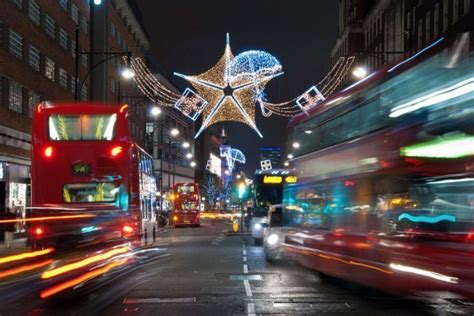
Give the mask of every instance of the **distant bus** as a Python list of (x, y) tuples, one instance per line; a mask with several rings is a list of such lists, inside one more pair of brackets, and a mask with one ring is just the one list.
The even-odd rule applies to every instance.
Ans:
[(154, 208), (156, 193), (156, 186), (153, 170), (152, 158), (130, 138), (127, 105), (121, 107), (95, 104), (58, 104), (52, 105), (44, 103), (38, 106), (34, 114), (33, 127), (32, 171), (32, 207), (31, 217), (67, 216), (64, 220), (35, 222), (30, 231), (34, 246), (43, 247), (49, 245), (80, 244), (87, 240), (97, 242), (103, 239), (127, 237), (136, 240), (140, 237), (146, 224), (155, 220)]
[(186, 226), (191, 226), (200, 227), (200, 202), (201, 200), (198, 183), (178, 183), (174, 185), (173, 192), (173, 205), (172, 220), (175, 227)]
[(254, 177), (254, 206), (252, 214), (251, 226), (252, 236), (256, 244), (261, 244), (264, 234), (264, 228), (267, 224), (268, 217), (267, 219), (268, 212), (272, 206), (276, 207), (275, 212), (281, 214), (281, 205), (283, 197), (283, 188), (285, 184), (291, 184), (297, 182), (297, 177), (288, 170), (282, 169), (273, 169), (271, 170), (256, 170)]

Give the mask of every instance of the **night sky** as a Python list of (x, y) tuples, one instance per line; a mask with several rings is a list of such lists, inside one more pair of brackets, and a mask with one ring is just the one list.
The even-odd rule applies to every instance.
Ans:
[[(232, 52), (236, 55), (246, 50), (255, 49), (267, 51), (277, 58), (283, 66), (284, 75), (271, 81), (265, 91), (269, 102), (276, 103), (285, 101), (300, 95), (322, 78), (330, 68), (330, 51), (334, 44), (337, 34), (338, 0), (233, 0), (136, 0), (143, 15), (143, 22), (150, 37), (151, 53), (156, 59), (163, 74), (181, 89), (188, 87), (186, 80), (171, 76), (174, 71), (194, 76), (207, 70), (217, 62), (222, 55), (225, 47), (225, 34), (230, 31)], [(229, 144), (242, 150), (247, 158), (247, 164), (243, 169), (252, 174), (255, 169), (260, 168), (258, 147), (269, 146), (284, 146), (286, 134), (287, 119), (273, 115), (269, 118), (263, 118), (257, 109), (257, 125), (265, 138), (260, 139), (254, 130), (245, 125), (231, 122), (224, 124), (229, 136)]]

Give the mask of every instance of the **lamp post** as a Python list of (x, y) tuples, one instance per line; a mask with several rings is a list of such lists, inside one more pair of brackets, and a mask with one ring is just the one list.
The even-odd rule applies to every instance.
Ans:
[(243, 233), (243, 219), (244, 215), (243, 204), (243, 200), (247, 187), (245, 181), (241, 181), (238, 185), (238, 196), (240, 201), (241, 215), (241, 219), (240, 223), (241, 233)]

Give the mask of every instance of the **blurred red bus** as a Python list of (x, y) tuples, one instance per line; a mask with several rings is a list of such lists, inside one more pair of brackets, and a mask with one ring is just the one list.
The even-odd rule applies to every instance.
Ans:
[[(79, 244), (85, 240), (96, 242), (105, 239), (126, 237), (136, 241), (141, 235), (146, 223), (155, 221), (155, 212), (156, 184), (153, 175), (153, 159), (130, 138), (127, 105), (121, 107), (98, 104), (58, 104), (52, 105), (45, 103), (38, 106), (34, 114), (33, 127), (32, 172), (32, 208), (31, 217), (46, 217), (44, 221), (32, 222), (30, 234), (34, 245), (43, 247), (50, 244), (61, 245)], [(59, 216), (58, 220), (47, 220), (50, 215)], [(66, 216), (62, 221), (61, 216)]]
[(173, 205), (172, 220), (175, 227), (184, 226), (193, 226), (200, 227), (200, 202), (201, 200), (198, 183), (178, 183), (174, 185), (173, 192)]
[(290, 143), (298, 143), (291, 162), (299, 176), (298, 183), (287, 185), (284, 190), (282, 225), (266, 243), (267, 253), (283, 252), (306, 266), (327, 274), (392, 292), (405, 294), (428, 291), (449, 291), (474, 297), (474, 258), (474, 113), (472, 104), (474, 100), (473, 53), (453, 56), (460, 47), (446, 48), (439, 40), (440, 49), (431, 58), (410, 59), (377, 71), (364, 80), (342, 91), (310, 110), (310, 115), (299, 115), (290, 120)]

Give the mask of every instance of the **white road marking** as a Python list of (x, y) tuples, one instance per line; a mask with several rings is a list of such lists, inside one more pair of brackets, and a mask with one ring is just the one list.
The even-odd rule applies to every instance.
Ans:
[(244, 280), (243, 282), (244, 284), (245, 290), (247, 297), (252, 297), (252, 293), (249, 281), (248, 280)]
[(246, 256), (247, 254), (246, 250), (244, 248), (243, 253), (243, 255)]
[(171, 298), (160, 298), (156, 297), (154, 298), (125, 298), (123, 302), (123, 304), (148, 304), (179, 303), (192, 303), (196, 302), (196, 297)]
[(243, 267), (244, 274), (245, 272), (247, 274), (249, 270), (248, 269), (248, 265), (246, 264), (244, 264)]
[(256, 315), (255, 312), (255, 308), (254, 303), (248, 303), (247, 306), (247, 313), (248, 315), (252, 315), (252, 316)]

